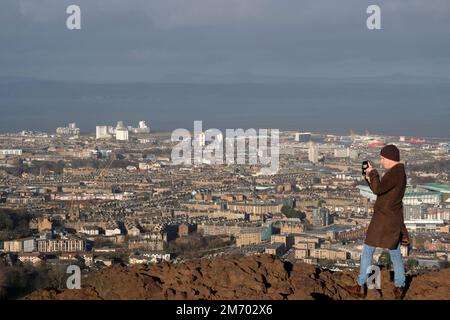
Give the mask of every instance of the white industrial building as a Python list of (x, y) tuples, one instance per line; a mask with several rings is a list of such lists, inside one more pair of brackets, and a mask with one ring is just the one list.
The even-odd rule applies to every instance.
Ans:
[(71, 123), (69, 123), (67, 127), (59, 127), (56, 129), (56, 133), (59, 135), (71, 135), (76, 136), (80, 134), (80, 129), (77, 127), (75, 122)]
[(299, 133), (295, 133), (295, 138), (294, 138), (296, 142), (306, 143), (311, 141), (311, 132), (297, 132)]
[(310, 143), (310, 145), (308, 151), (308, 160), (313, 163), (318, 163), (318, 149), (315, 145), (314, 143)]
[(96, 126), (96, 139), (107, 139), (111, 138), (111, 134), (109, 133), (110, 131), (108, 126)]
[(351, 149), (347, 147), (348, 148), (338, 148), (334, 149), (334, 157), (339, 158), (346, 158), (357, 159), (358, 155), (358, 151), (354, 149)]
[(404, 222), (406, 227), (408, 231), (419, 232), (437, 232), (440, 228), (444, 226), (444, 222), (445, 221), (441, 220), (416, 219), (418, 220), (405, 220)]
[(129, 141), (129, 133), (134, 133), (139, 134), (146, 133), (150, 133), (150, 129), (147, 125), (145, 121), (140, 120), (137, 128), (130, 126), (125, 126), (123, 121), (118, 121), (116, 127), (108, 126), (96, 126), (96, 139), (108, 139), (114, 137), (118, 141)]
[(125, 128), (119, 128), (117, 129), (116, 130), (116, 140), (121, 141), (128, 141), (129, 137), (129, 133), (127, 129)]
[[(437, 205), (442, 202), (442, 196), (440, 192), (431, 191), (421, 188), (416, 188), (408, 187), (405, 192), (403, 200), (403, 205), (413, 205), (428, 204)], [(372, 191), (369, 186), (365, 185), (360, 185), (356, 187), (360, 190), (360, 195), (374, 201), (377, 197)]]
[(128, 129), (130, 132), (139, 134), (140, 133), (150, 133), (150, 127), (148, 127), (145, 121), (141, 120), (139, 123), (137, 128), (133, 128), (132, 126), (129, 126)]
[(22, 149), (1, 149), (0, 151), (0, 155), (22, 155)]

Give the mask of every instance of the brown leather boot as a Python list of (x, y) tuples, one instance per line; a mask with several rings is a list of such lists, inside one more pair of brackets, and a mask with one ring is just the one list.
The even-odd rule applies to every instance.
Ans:
[(358, 284), (357, 284), (353, 286), (349, 286), (345, 287), (346, 291), (353, 297), (358, 298), (365, 298), (367, 295), (367, 286), (365, 283), (362, 287)]
[(394, 291), (394, 295), (396, 300), (402, 300), (404, 297), (406, 292), (404, 287), (395, 287)]

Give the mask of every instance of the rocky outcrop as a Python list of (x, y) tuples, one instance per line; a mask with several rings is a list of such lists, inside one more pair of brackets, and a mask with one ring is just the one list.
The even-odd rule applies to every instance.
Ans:
[[(344, 300), (351, 299), (343, 287), (354, 284), (357, 275), (356, 271), (335, 272), (324, 270), (308, 264), (290, 264), (270, 255), (255, 255), (257, 256), (226, 257), (213, 260), (203, 259), (192, 260), (181, 264), (164, 263), (150, 266), (142, 265), (131, 266), (117, 265), (99, 271), (84, 280), (80, 290), (66, 290), (42, 289), (29, 295), (24, 299), (56, 299), (60, 300), (77, 299), (89, 300), (93, 299), (110, 300), (135, 299), (139, 300), (186, 299), (264, 300), (281, 299), (305, 300), (322, 299)], [(409, 287), (404, 299), (450, 299), (450, 269), (443, 270), (409, 278)], [(382, 274), (381, 290), (370, 290), (367, 299), (394, 299), (393, 290), (394, 288), (390, 273), (384, 270)]]

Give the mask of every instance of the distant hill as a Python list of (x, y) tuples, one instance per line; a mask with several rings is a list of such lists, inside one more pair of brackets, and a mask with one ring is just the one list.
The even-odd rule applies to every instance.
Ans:
[(213, 74), (189, 72), (180, 72), (166, 75), (157, 80), (141, 81), (130, 81), (122, 82), (117, 80), (113, 81), (83, 81), (68, 79), (42, 79), (33, 77), (11, 76), (0, 76), (0, 84), (35, 83), (42, 83), (47, 84), (56, 83), (94, 85), (105, 84), (116, 84), (123, 85), (138, 84), (142, 85), (149, 84), (179, 83), (206, 84), (290, 84), (305, 84), (309, 83), (318, 84), (347, 83), (376, 83), (380, 84), (385, 83), (410, 84), (439, 84), (450, 84), (450, 78), (440, 77), (410, 75), (401, 73), (381, 76), (362, 76), (335, 78), (331, 77), (286, 76), (278, 76), (262, 74), (245, 73)]
[(154, 131), (168, 131), (192, 126), (194, 120), (202, 120), (208, 128), (277, 128), (281, 130), (295, 130), (319, 132), (334, 134), (348, 134), (350, 128), (357, 132), (367, 131), (385, 135), (421, 137), (450, 137), (448, 122), (450, 115), (448, 104), (450, 100), (450, 80), (446, 79), (396, 75), (384, 77), (326, 78), (272, 76), (249, 74), (216, 75), (181, 73), (166, 77), (158, 82), (87, 82), (68, 80), (45, 80), (17, 77), (0, 77), (0, 132), (5, 133), (31, 130), (55, 133), (56, 128), (75, 121), (83, 133), (93, 133), (97, 125), (115, 125), (120, 119), (128, 125), (136, 125), (141, 120), (146, 120)]
[(215, 84), (224, 83), (228, 84), (237, 83), (264, 83), (268, 84), (273, 83), (297, 84), (314, 83), (320, 84), (333, 83), (387, 83), (410, 84), (415, 84), (450, 83), (450, 78), (422, 76), (418, 76), (405, 74), (395, 74), (383, 76), (349, 77), (342, 78), (322, 77), (285, 76), (274, 76), (261, 74), (239, 73), (220, 75), (200, 73), (176, 73), (167, 75), (161, 78), (159, 82), (166, 83), (217, 83)]

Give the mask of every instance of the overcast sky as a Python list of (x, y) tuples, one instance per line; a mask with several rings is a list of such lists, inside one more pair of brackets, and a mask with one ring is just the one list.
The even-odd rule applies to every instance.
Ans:
[[(400, 73), (450, 78), (450, 0), (391, 0), (387, 1), (343, 0), (23, 0), (0, 0), (0, 76), (27, 76), (54, 79), (129, 81), (157, 80), (178, 73), (199, 73), (219, 75), (242, 73), (276, 76), (327, 77), (374, 76)], [(70, 31), (66, 29), (66, 7), (71, 4), (80, 5), (82, 12), (82, 31)], [(379, 4), (382, 11), (381, 20), (382, 30), (371, 31), (366, 28), (366, 9), (369, 4)]]

